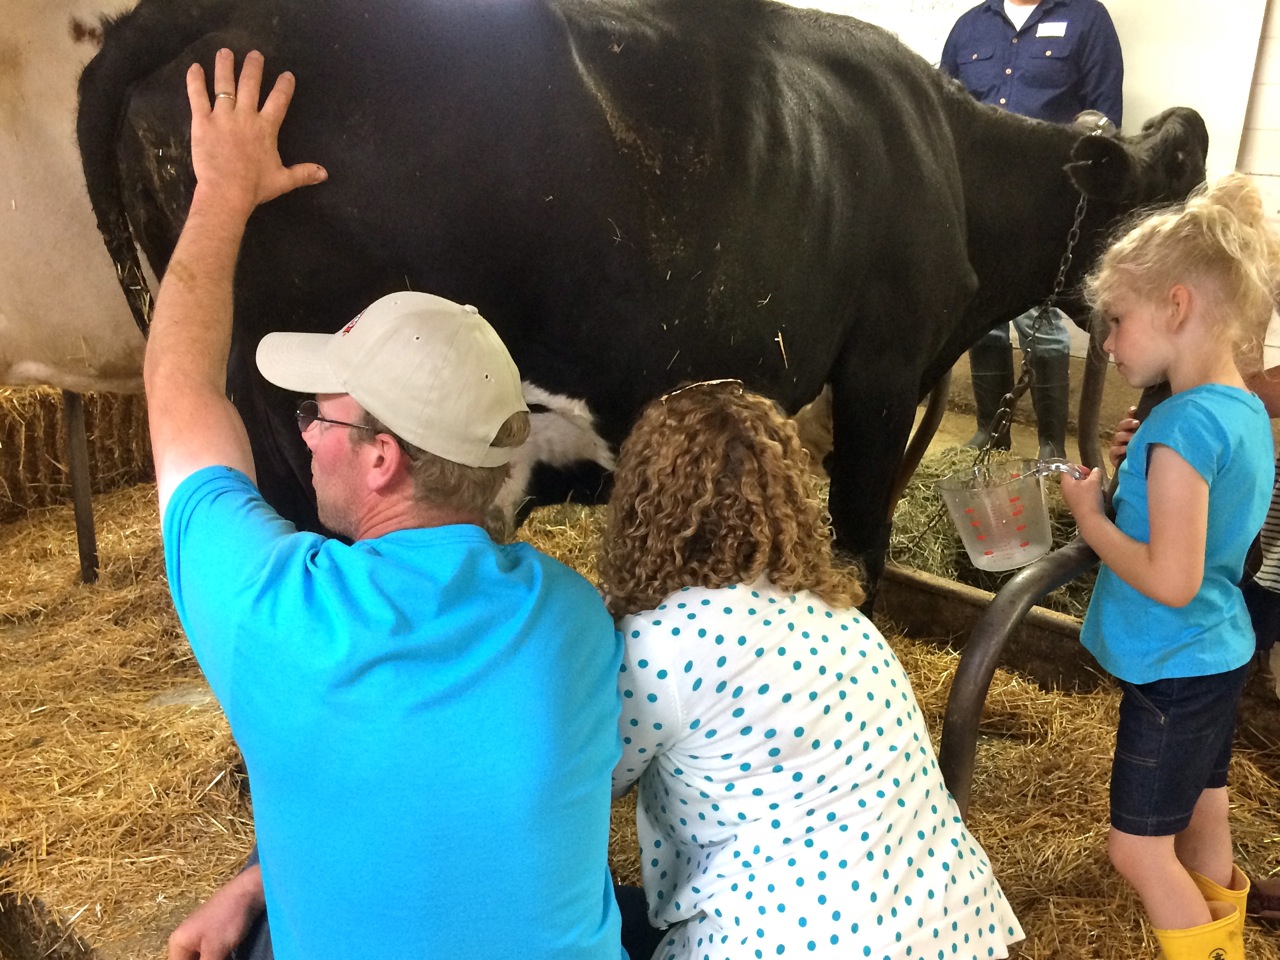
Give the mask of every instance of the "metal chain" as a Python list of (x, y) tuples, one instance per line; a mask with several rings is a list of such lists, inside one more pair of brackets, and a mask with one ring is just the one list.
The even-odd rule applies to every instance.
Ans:
[(1075, 210), (1073, 223), (1067, 235), (1066, 245), (1051, 292), (1037, 310), (1027, 342), (1023, 346), (1020, 376), (1012, 390), (1001, 398), (1001, 404), (988, 428), (988, 439), (975, 455), (974, 467), (990, 461), (996, 440), (1010, 427), (1017, 402), (1032, 386), (1034, 382), (1032, 363), (1036, 339), (1040, 326), (1056, 303), (1065, 283), (1073, 259), (1074, 249), (1080, 237), (1080, 230), (1087, 208), (1087, 197), (1081, 192)]

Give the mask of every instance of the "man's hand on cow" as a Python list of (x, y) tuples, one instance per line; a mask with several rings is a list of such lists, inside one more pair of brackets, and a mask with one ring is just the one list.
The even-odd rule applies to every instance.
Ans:
[(251, 213), (259, 205), (301, 186), (324, 181), (327, 172), (316, 164), (283, 165), (278, 152), (278, 134), (292, 98), (294, 78), (282, 73), (259, 109), (264, 60), (257, 51), (247, 54), (237, 83), (232, 51), (223, 48), (216, 53), (212, 102), (207, 91), (203, 68), (194, 64), (185, 76), (191, 112), (191, 149), (197, 183), (184, 224), (162, 280), (153, 315), (143, 370), (161, 510), (182, 480), (206, 466), (227, 466), (257, 477), (245, 425), (225, 394), (233, 314), (233, 284), (238, 253)]
[(324, 168), (311, 162), (285, 167), (278, 152), (278, 134), (296, 87), (292, 73), (282, 72), (259, 109), (264, 57), (256, 50), (245, 55), (237, 83), (234, 54), (223, 47), (216, 55), (214, 69), (214, 99), (210, 101), (203, 68), (197, 63), (189, 68), (186, 79), (192, 117), (191, 126), (192, 160), (197, 179), (197, 193), (206, 192), (242, 212), (246, 219), (255, 207), (299, 187), (320, 183), (328, 177)]

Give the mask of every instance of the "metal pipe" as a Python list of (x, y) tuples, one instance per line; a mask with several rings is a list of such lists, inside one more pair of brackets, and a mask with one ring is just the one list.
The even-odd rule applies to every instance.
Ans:
[(68, 451), (68, 460), (75, 519), (80, 566), (81, 581), (87, 584), (97, 582), (99, 563), (91, 495), (90, 469), (83, 402), (80, 394), (63, 390), (63, 399)]
[(1077, 418), (1077, 438), (1080, 463), (1091, 468), (1105, 465), (1099, 441), (1100, 427), (1100, 412), (1105, 383), (1108, 358), (1099, 341), (1091, 336), (1085, 364), (1085, 373), (1082, 385)]
[[(1047, 594), (1084, 573), (1098, 561), (1097, 554), (1078, 536), (1065, 546), (1019, 571), (997, 593), (975, 627), (961, 656), (948, 698), (939, 751), (939, 762), (945, 782), (964, 816), (969, 805), (981, 712), (996, 668), (1009, 638), (1035, 604)], [(1163, 383), (1144, 390), (1138, 405), (1138, 420), (1144, 419), (1152, 407), (1169, 395), (1169, 384)], [(1112, 475), (1104, 493), (1107, 514), (1114, 517), (1112, 500), (1118, 476)]]
[(1079, 537), (1016, 573), (995, 596), (975, 627), (962, 653), (949, 693), (939, 751), (939, 761), (944, 779), (963, 816), (968, 810), (981, 712), (995, 671), (1008, 639), (1034, 605), (1048, 593), (1078, 577), (1097, 562), (1097, 557), (1084, 541)]

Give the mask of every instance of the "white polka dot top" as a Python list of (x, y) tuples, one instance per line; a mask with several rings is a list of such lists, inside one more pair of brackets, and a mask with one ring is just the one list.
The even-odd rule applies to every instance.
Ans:
[(620, 624), (627, 646), (620, 677), (624, 753), (614, 775), (615, 793), (639, 780), (638, 825), (644, 883), (652, 922), (672, 928), (653, 960), (738, 960), (790, 956), (892, 960), (972, 960), (1007, 957), (1007, 945), (1024, 937), (978, 842), (969, 836), (943, 780), (907, 675), (878, 630), (855, 610), (836, 611), (808, 591), (788, 597), (763, 580), (749, 586), (682, 589), (655, 610), (628, 616)]

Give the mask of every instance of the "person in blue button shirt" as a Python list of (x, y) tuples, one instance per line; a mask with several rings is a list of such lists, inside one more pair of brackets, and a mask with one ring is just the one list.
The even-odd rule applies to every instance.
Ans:
[[(1119, 129), (1122, 119), (1123, 62), (1118, 37), (1107, 9), (1097, 0), (986, 0), (958, 18), (945, 43), (939, 67), (981, 101), (1035, 119), (1068, 124), (1084, 111), (1098, 111)], [(1055, 306), (1036, 324), (1037, 309), (1013, 319), (1023, 353), (1030, 351), (1034, 379), (1031, 394), (1038, 425), (1039, 457), (1064, 457), (1069, 398), (1069, 319)], [(978, 429), (967, 445), (982, 448), (990, 438), (989, 429), (1003, 396), (1014, 387), (1014, 375), (1008, 325), (1003, 323), (973, 346), (969, 352)], [(1008, 432), (991, 440), (994, 445), (1008, 450)]]
[[(176, 930), (168, 942), (171, 960), (217, 960), (230, 954), (286, 960), (452, 958), (620, 960), (620, 919), (607, 864), (611, 772), (620, 754), (616, 679), (622, 648), (601, 598), (584, 578), (525, 544), (498, 545), (482, 526), (529, 424), (518, 371), (498, 336), (475, 309), (415, 291), (384, 296), (334, 334), (271, 333), (258, 347), (258, 369), (277, 386), (313, 397), (298, 408), (322, 522), (351, 542), (299, 531), (261, 499), (243, 422), (223, 392), (232, 323), (233, 275), (247, 223), (258, 205), (327, 176), (315, 163), (284, 167), (275, 146), (295, 83), (285, 72), (259, 109), (263, 57), (250, 52), (236, 81), (232, 53), (216, 54), (212, 102), (199, 64), (188, 71), (192, 161), (197, 180), (190, 211), (159, 291), (144, 366), (168, 577), (178, 615), (246, 760), (260, 860), (228, 883)], [(270, 936), (244, 942), (265, 911)]]

